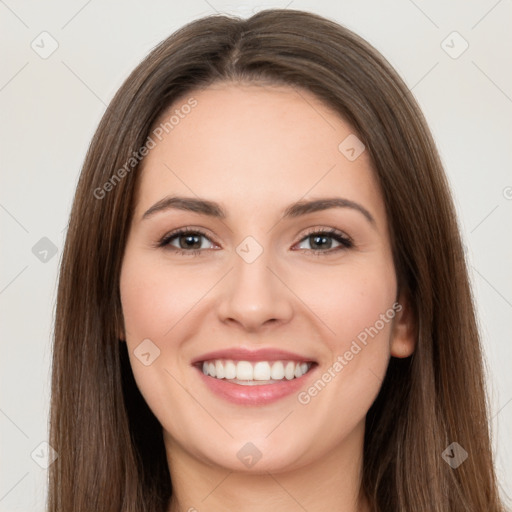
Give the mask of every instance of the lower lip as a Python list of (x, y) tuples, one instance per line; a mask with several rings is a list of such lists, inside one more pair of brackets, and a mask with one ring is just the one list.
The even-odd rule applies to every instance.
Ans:
[(313, 365), (307, 373), (301, 377), (269, 384), (255, 385), (241, 385), (226, 381), (225, 379), (219, 379), (205, 375), (201, 368), (195, 367), (203, 381), (212, 392), (230, 402), (240, 405), (265, 405), (276, 401), (297, 392), (304, 387), (311, 374), (315, 373), (317, 365)]

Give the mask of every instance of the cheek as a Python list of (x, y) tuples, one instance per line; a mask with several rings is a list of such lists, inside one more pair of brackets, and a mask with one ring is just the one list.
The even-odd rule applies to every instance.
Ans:
[(191, 272), (186, 272), (177, 268), (164, 267), (157, 263), (153, 265), (142, 262), (138, 265), (136, 260), (128, 260), (123, 266), (120, 290), (123, 313), (127, 335), (134, 341), (146, 338), (158, 340), (164, 338), (189, 312), (207, 290), (208, 280), (199, 282)]
[(338, 352), (343, 349), (362, 332), (378, 323), (377, 328), (385, 335), (389, 335), (391, 323), (388, 319), (383, 326), (380, 318), (393, 306), (396, 296), (396, 280), (393, 266), (386, 261), (380, 262), (376, 261), (371, 264), (340, 266), (339, 270), (332, 267), (316, 273), (308, 275), (297, 281), (294, 287), (298, 294), (316, 316), (322, 326), (323, 338), (324, 342), (328, 340), (332, 351)]
[(304, 389), (298, 398), (300, 403), (308, 406), (312, 410), (322, 410), (326, 414), (331, 410), (341, 407), (353, 421), (363, 418), (378, 393), (388, 365), (390, 354), (390, 338), (395, 315), (396, 283), (394, 268), (390, 261), (382, 259), (369, 264), (340, 267), (335, 273), (331, 267), (324, 275), (318, 274), (303, 281), (303, 288), (298, 292), (319, 319), (317, 323), (320, 327), (319, 341), (328, 349), (328, 357), (322, 361), (322, 367), (317, 380), (310, 389)]
[[(151, 409), (159, 419), (163, 419), (170, 403), (186, 403), (191, 400), (179, 385), (187, 378), (187, 371), (191, 355), (185, 348), (189, 339), (199, 336), (198, 332), (201, 328), (204, 311), (216, 307), (209, 300), (208, 292), (219, 280), (218, 272), (210, 268), (203, 271), (148, 257), (135, 251), (127, 252), (123, 263), (120, 281), (120, 291), (127, 345), (133, 374), (139, 389)], [(150, 353), (150, 361), (157, 354), (153, 362), (145, 366), (137, 356), (142, 353)], [(175, 413), (169, 421), (173, 421), (173, 432), (181, 428), (179, 421), (180, 414)], [(143, 352), (139, 347), (145, 346)]]
[[(120, 284), (120, 293), (125, 326), (126, 340), (132, 371), (137, 386), (148, 406), (162, 424), (175, 435), (181, 438), (187, 438), (187, 425), (193, 421), (189, 414), (196, 411), (191, 408), (189, 396), (183, 390), (179, 383), (183, 381), (179, 338), (176, 334), (199, 299), (205, 292), (196, 282), (191, 283), (191, 275), (178, 269), (162, 268), (161, 264), (150, 262), (131, 254), (123, 263)], [(175, 405), (172, 416), (168, 412), (171, 404)], [(149, 353), (149, 357), (142, 355)]]
[[(352, 266), (349, 271), (340, 270), (338, 274), (322, 282), (331, 283), (328, 290), (313, 287), (311, 282), (305, 284), (304, 292), (308, 289), (309, 306), (322, 321), (321, 341), (328, 348), (329, 356), (324, 360), (316, 381), (308, 388), (301, 390), (297, 400), (309, 413), (308, 418), (320, 429), (326, 416), (330, 417), (334, 432), (347, 432), (363, 419), (378, 393), (385, 375), (390, 355), (390, 338), (395, 315), (396, 281), (393, 267), (387, 264), (383, 265), (376, 264), (358, 268)], [(327, 446), (329, 442), (334, 442), (335, 434), (325, 440)], [(332, 414), (337, 411), (344, 414)], [(318, 290), (313, 294), (312, 289)]]

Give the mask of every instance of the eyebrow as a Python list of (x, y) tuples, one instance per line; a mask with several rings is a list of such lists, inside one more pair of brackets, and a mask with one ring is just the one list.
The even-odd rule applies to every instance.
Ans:
[[(144, 220), (159, 212), (175, 209), (188, 211), (221, 219), (225, 219), (227, 215), (223, 208), (218, 203), (208, 200), (198, 198), (179, 196), (167, 196), (156, 203), (147, 210), (140, 220)], [(359, 203), (343, 198), (335, 197), (330, 198), (323, 198), (312, 200), (300, 200), (288, 206), (284, 211), (281, 219), (296, 218), (308, 214), (334, 208), (349, 208), (359, 212), (375, 227), (376, 223), (374, 218), (368, 210)]]

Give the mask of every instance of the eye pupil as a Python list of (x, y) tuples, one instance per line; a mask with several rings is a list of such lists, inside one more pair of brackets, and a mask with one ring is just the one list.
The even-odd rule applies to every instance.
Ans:
[[(180, 239), (180, 248), (187, 249), (199, 249), (201, 246), (201, 241), (200, 239), (201, 235), (199, 234), (191, 233), (193, 234), (188, 234), (180, 236), (179, 241)], [(184, 240), (186, 241), (183, 245), (182, 241)]]
[(327, 243), (327, 249), (328, 247), (329, 249), (332, 244), (332, 241), (330, 237), (326, 237), (321, 235), (313, 235), (309, 238), (314, 242), (310, 244), (313, 249), (321, 248), (325, 248), (326, 246), (326, 242), (330, 240), (331, 243)]

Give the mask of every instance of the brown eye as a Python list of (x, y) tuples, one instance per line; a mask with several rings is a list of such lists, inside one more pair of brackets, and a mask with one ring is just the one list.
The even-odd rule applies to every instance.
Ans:
[(181, 234), (175, 237), (179, 244), (180, 248), (185, 249), (200, 249), (202, 244), (201, 237), (203, 236), (200, 234), (191, 232), (186, 234)]
[(162, 247), (181, 254), (194, 255), (200, 254), (203, 250), (211, 248), (203, 246), (204, 239), (209, 240), (212, 245), (213, 244), (207, 235), (201, 231), (188, 229), (182, 229), (166, 235), (158, 244), (158, 247)]
[(351, 240), (340, 232), (336, 230), (330, 230), (326, 231), (317, 231), (309, 233), (306, 237), (303, 238), (299, 244), (303, 244), (308, 241), (309, 247), (298, 247), (302, 250), (309, 250), (316, 254), (329, 254), (353, 247), (353, 244)]

